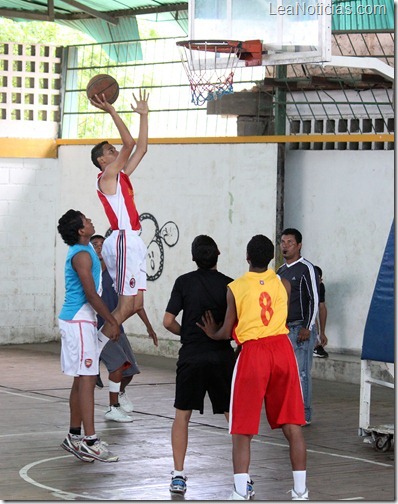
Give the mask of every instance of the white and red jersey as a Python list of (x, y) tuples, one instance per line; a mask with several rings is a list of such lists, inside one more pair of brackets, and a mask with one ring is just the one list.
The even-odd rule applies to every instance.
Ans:
[(105, 194), (100, 190), (99, 183), (102, 173), (102, 171), (98, 176), (96, 187), (97, 187), (97, 193), (102, 203), (110, 224), (112, 230), (133, 230), (138, 231), (141, 227), (139, 219), (139, 215), (136, 208), (134, 200), (134, 191), (130, 179), (124, 172), (120, 172), (117, 177), (117, 186), (116, 193), (112, 195)]

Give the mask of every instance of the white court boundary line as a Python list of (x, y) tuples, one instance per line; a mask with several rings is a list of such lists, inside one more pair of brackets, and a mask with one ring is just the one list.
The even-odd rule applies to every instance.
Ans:
[[(75, 500), (81, 498), (100, 501), (104, 499), (102, 498), (86, 494), (85, 495), (68, 492), (42, 484), (32, 478), (28, 475), (28, 471), (37, 465), (51, 461), (74, 456), (72, 455), (65, 455), (36, 461), (25, 466), (19, 471), (19, 476), (28, 483), (38, 487), (42, 489), (50, 491), (55, 496), (67, 500)], [(394, 468), (394, 465), (377, 462), (361, 458), (315, 450), (307, 450), (307, 452), (337, 457), (380, 466)], [(254, 438), (252, 441), (257, 443), (288, 448), (288, 444), (277, 443)], [(211, 431), (207, 429), (201, 429), (202, 431), (217, 435), (229, 436), (228, 432)], [(352, 498), (342, 498), (337, 500), (364, 500), (364, 497), (354, 497)], [(153, 488), (158, 487), (163, 487), (164, 483), (158, 485), (154, 485)], [(192, 426), (193, 428), (200, 429), (200, 426)], [(133, 487), (134, 488), (138, 489), (141, 487)]]
[[(326, 455), (334, 457), (357, 461), (371, 464), (383, 467), (388, 467), (393, 468), (396, 466), (393, 464), (388, 464), (365, 459), (359, 457), (355, 457), (347, 455), (343, 455), (335, 453), (322, 451), (319, 450), (307, 449), (307, 453), (312, 453)], [(253, 438), (252, 442), (271, 445), (285, 448), (289, 448), (288, 444), (279, 443), (270, 441), (266, 441), (261, 439)], [(224, 434), (219, 432), (206, 431), (213, 434)]]
[(69, 457), (74, 455), (64, 455), (62, 456), (54, 457), (37, 461), (29, 464), (23, 467), (19, 472), (20, 477), (26, 481), (26, 482), (31, 484), (42, 489), (50, 491), (55, 497), (63, 498), (65, 500), (75, 500), (81, 498), (93, 500), (103, 500), (102, 498), (88, 495), (81, 494), (77, 494), (60, 490), (56, 488), (41, 484), (29, 476), (28, 475), (29, 470), (37, 465), (48, 462)]
[(4, 390), (0, 390), (0, 394), (1, 393), (12, 395), (15, 395), (20, 397), (24, 397), (30, 399), (35, 399), (47, 402), (59, 401), (61, 399), (53, 397), (47, 398), (36, 396), (35, 393), (32, 392), (33, 395), (29, 395), (21, 393), (13, 392)]
[[(46, 459), (42, 459), (24, 466), (19, 472), (20, 477), (28, 483), (44, 490), (50, 491), (54, 496), (66, 500), (77, 500), (81, 498), (93, 500), (103, 500), (103, 498), (93, 496), (68, 492), (42, 484), (32, 478), (28, 475), (28, 471), (37, 465), (51, 461), (74, 456), (72, 455), (63, 455)], [(317, 450), (307, 449), (308, 453), (320, 454), (369, 464), (384, 467), (394, 468), (394, 464), (388, 464), (352, 456), (333, 453)], [(22, 397), (26, 397), (32, 399), (43, 400), (48, 402), (55, 401), (59, 401), (60, 398), (42, 398), (35, 395), (30, 396), (20, 393), (11, 392), (3, 390), (1, 392)], [(230, 436), (229, 432), (225, 430), (223, 432), (216, 430), (203, 429), (202, 425), (192, 425), (191, 429), (200, 429), (205, 432), (215, 435)], [(253, 442), (262, 444), (266, 444), (279, 447), (289, 448), (287, 444), (280, 443), (253, 438)], [(345, 499), (343, 498), (337, 500), (364, 500), (363, 496)], [(12, 434), (0, 436), (1, 437), (13, 436)], [(45, 433), (48, 437), (49, 432)], [(138, 489), (140, 487), (132, 487)], [(162, 484), (158, 486), (164, 486)]]

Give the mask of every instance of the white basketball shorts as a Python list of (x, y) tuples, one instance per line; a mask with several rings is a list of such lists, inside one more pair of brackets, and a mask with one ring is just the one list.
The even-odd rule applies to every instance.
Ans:
[(61, 338), (61, 366), (63, 373), (70, 376), (99, 375), (99, 358), (100, 354), (98, 344), (96, 322), (80, 320), (67, 321), (59, 319), (58, 321)]
[(113, 281), (115, 290), (118, 295), (135, 296), (139, 290), (146, 290), (146, 265), (147, 249), (143, 241), (137, 231), (127, 230), (115, 230), (104, 242), (102, 250), (102, 255), (109, 273)]

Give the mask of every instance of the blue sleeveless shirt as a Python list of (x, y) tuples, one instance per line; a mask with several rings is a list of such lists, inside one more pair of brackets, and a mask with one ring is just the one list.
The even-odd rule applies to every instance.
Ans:
[(96, 253), (92, 245), (83, 245), (77, 244), (70, 247), (67, 254), (65, 266), (65, 298), (63, 306), (60, 313), (59, 318), (63, 320), (73, 320), (75, 316), (84, 305), (88, 303), (84, 290), (78, 275), (73, 267), (72, 262), (73, 257), (78, 253), (84, 251), (90, 254), (92, 261), (92, 274), (97, 292), (100, 293), (101, 289), (101, 265)]

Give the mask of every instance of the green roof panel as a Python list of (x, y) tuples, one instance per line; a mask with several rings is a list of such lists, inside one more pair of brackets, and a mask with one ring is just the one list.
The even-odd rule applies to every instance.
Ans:
[(332, 31), (354, 32), (377, 31), (394, 31), (394, 0), (332, 0)]

